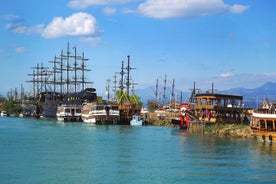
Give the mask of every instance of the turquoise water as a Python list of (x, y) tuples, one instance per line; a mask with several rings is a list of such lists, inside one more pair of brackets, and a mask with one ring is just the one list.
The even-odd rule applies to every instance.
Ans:
[(212, 136), (193, 135), (175, 128), (160, 127), (100, 126), (87, 125), (83, 123), (60, 123), (56, 121), (0, 117), (0, 184), (13, 183), (87, 183), (186, 183), (276, 183), (276, 144), (268, 144), (249, 139), (220, 138)]

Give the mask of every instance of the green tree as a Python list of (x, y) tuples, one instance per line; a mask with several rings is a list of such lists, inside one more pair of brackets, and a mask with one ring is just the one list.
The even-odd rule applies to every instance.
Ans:
[(2, 97), (0, 97), (0, 103), (2, 103), (6, 101), (6, 98)]
[(147, 107), (148, 107), (149, 112), (152, 112), (158, 109), (158, 102), (154, 101), (148, 101)]
[(3, 102), (2, 110), (5, 111), (7, 111), (7, 114), (11, 114), (18, 113), (20, 112), (21, 108), (19, 104), (15, 104), (13, 100), (11, 100)]
[(116, 92), (116, 100), (117, 98), (119, 102), (123, 103), (127, 101), (129, 101), (137, 104), (142, 105), (142, 103), (140, 99), (140, 97), (135, 94), (133, 94), (128, 97), (126, 93), (124, 92), (120, 93), (122, 92), (119, 90), (117, 91)]
[(133, 94), (129, 96), (129, 100), (136, 103), (137, 104), (142, 105), (142, 103), (140, 99), (142, 99), (140, 97), (135, 94)]

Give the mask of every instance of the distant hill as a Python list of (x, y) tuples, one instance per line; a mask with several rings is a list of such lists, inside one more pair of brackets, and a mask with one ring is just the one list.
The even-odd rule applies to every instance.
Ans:
[[(270, 100), (276, 100), (276, 83), (270, 82), (268, 82), (263, 85), (259, 87), (253, 89), (239, 88), (232, 88), (227, 90), (219, 91), (219, 93), (222, 93), (239, 95), (243, 96), (244, 100), (245, 106), (250, 107), (257, 107), (266, 97)], [(149, 88), (135, 90), (135, 93), (139, 96), (140, 96), (144, 106), (146, 106), (148, 100), (154, 100), (155, 96), (154, 97), (155, 92), (155, 88), (153, 87), (147, 87)], [(175, 89), (175, 98), (179, 101), (180, 97), (181, 90)], [(170, 99), (171, 88), (167, 88), (166, 93), (166, 98), (168, 102)], [(182, 93), (182, 97), (183, 101), (186, 101), (190, 94), (190, 93), (186, 92)], [(159, 91), (160, 100), (162, 103), (163, 97), (163, 92)]]
[(269, 100), (276, 100), (276, 83), (270, 82), (268, 82), (263, 85), (259, 87), (253, 89), (239, 88), (234, 88), (223, 91), (221, 92), (224, 93), (228, 93), (235, 94), (243, 96), (245, 104), (250, 107), (257, 107), (261, 103), (267, 98)]

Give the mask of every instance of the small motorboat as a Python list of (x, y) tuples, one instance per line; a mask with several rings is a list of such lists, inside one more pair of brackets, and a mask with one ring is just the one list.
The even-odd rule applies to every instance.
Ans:
[(131, 122), (130, 120), (130, 125), (133, 126), (142, 126), (143, 125), (143, 121), (140, 116), (136, 115), (135, 114), (132, 118)]

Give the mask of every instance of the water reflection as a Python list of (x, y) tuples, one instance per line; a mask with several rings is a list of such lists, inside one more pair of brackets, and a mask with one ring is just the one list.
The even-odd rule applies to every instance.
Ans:
[(216, 182), (228, 182), (222, 178), (227, 178), (233, 183), (253, 182), (256, 183), (272, 183), (276, 181), (276, 177), (275, 173), (276, 167), (276, 144), (269, 144), (257, 141), (253, 139), (247, 138), (218, 137), (213, 135), (195, 134), (191, 134), (185, 130), (173, 129), (170, 134), (175, 137), (178, 136), (177, 142), (178, 140), (179, 152), (175, 154), (176, 159), (176, 163), (182, 172), (179, 173), (181, 177), (185, 177), (187, 181), (196, 182), (194, 179), (196, 178), (200, 180)]

